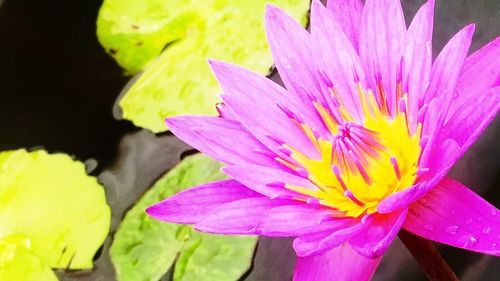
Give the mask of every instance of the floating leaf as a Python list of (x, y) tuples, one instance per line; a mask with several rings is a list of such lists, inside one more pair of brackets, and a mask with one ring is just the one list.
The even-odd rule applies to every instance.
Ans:
[(181, 38), (185, 37), (190, 27), (198, 21), (198, 17), (193, 7), (200, 1), (162, 0), (105, 0), (100, 10), (97, 23), (97, 34), (100, 42), (122, 67), (129, 73), (135, 73), (141, 69), (160, 54), (165, 45)]
[[(138, 126), (150, 129), (155, 132), (165, 131), (164, 118), (180, 114), (215, 114), (214, 104), (218, 99), (217, 95), (220, 91), (207, 63), (207, 58), (214, 58), (238, 64), (262, 74), (268, 73), (272, 60), (267, 44), (263, 24), (265, 2), (270, 2), (282, 7), (291, 15), (303, 23), (307, 21), (310, 0), (209, 0), (205, 1), (141, 0), (106, 0), (101, 9), (98, 21), (98, 35), (102, 44), (129, 73), (134, 73), (141, 69), (146, 70), (128, 91), (120, 102), (124, 117)], [(167, 46), (158, 59), (154, 60), (166, 44)]]
[(225, 177), (220, 171), (220, 164), (203, 155), (199, 154), (187, 158), (157, 182), (139, 201), (127, 214), (116, 234), (110, 252), (112, 260), (117, 272), (118, 281), (134, 281), (159, 280), (179, 257), (175, 266), (174, 281), (235, 281), (250, 267), (256, 241), (256, 237), (238, 236), (223, 236), (199, 233), (193, 230), (190, 226), (165, 223), (152, 219), (145, 213), (145, 209), (150, 205), (189, 187), (211, 181), (220, 180)]
[(109, 229), (110, 217), (110, 210), (106, 202), (104, 191), (95, 178), (87, 175), (83, 164), (73, 160), (65, 154), (48, 154), (44, 151), (27, 152), (26, 150), (0, 152), (0, 237), (21, 233), (30, 238), (31, 250), (51, 267), (78, 269), (93, 268), (92, 258), (106, 237)]
[(30, 250), (30, 239), (21, 235), (11, 235), (0, 240), (0, 280), (25, 281), (57, 281), (58, 279), (46, 263)]

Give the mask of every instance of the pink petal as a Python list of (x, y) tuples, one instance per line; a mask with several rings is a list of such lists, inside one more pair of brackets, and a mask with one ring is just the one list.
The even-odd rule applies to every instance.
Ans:
[(212, 233), (227, 234), (261, 234), (258, 228), (259, 224), (262, 219), (263, 215), (272, 209), (281, 206), (299, 204), (296, 202), (291, 200), (275, 199), (270, 199), (266, 197), (253, 197), (230, 202), (219, 207), (211, 212), (203, 219), (195, 224), (195, 229), (200, 231)]
[[(339, 25), (329, 11), (317, 0), (313, 0), (311, 11), (311, 23), (312, 45), (316, 47), (315, 54), (316, 63), (323, 72), (321, 75), (330, 86), (334, 88), (341, 101), (349, 112), (358, 120), (362, 120), (362, 110), (359, 102), (358, 83), (365, 84), (365, 79), (363, 70), (358, 55)], [(328, 88), (323, 90), (328, 93)]]
[(422, 190), (422, 185), (427, 184), (426, 182), (420, 182), (420, 183), (398, 192), (392, 194), (382, 200), (377, 207), (377, 211), (382, 214), (388, 214), (400, 209), (406, 208), (411, 205), (414, 201), (418, 200), (418, 196), (420, 193), (421, 188)]
[(357, 234), (366, 231), (367, 225), (354, 220), (347, 219), (347, 220), (334, 221), (327, 223), (319, 229), (310, 233), (299, 237), (294, 240), (293, 245), (295, 251), (299, 257), (322, 254), (348, 241)]
[(400, 66), (402, 51), (403, 53), (402, 42), (405, 37), (406, 29), (406, 25), (400, 1), (388, 0), (366, 0), (361, 21), (359, 53), (367, 75), (370, 82), (371, 89), (375, 90), (378, 83), (382, 83), (386, 93), (389, 108), (392, 112), (397, 102), (395, 96), (396, 82), (397, 72)]
[[(283, 143), (277, 143), (277, 141), (269, 136), (280, 136), (279, 142), (283, 142), (295, 147), (300, 147), (301, 151), (311, 156), (319, 156), (319, 153), (311, 142), (302, 131), (278, 105), (280, 101), (285, 99), (288, 94), (285, 90), (271, 80), (237, 66), (217, 61), (210, 61), (212, 69), (224, 92), (223, 98), (224, 102), (231, 111), (234, 116), (260, 141), (268, 147), (278, 153), (278, 147)], [(280, 100), (275, 99), (280, 96)]]
[(430, 0), (420, 8), (411, 23), (408, 29), (406, 41), (404, 46), (405, 50), (403, 54), (404, 65), (404, 73), (403, 82), (406, 86), (409, 94), (408, 99), (408, 107), (409, 125), (412, 131), (415, 132), (418, 120), (419, 98), (423, 98), (425, 91), (429, 85), (430, 81), (430, 75), (432, 63), (432, 39), (434, 11), (434, 0)]
[(223, 170), (228, 175), (257, 192), (272, 198), (281, 197), (289, 198), (301, 196), (297, 193), (285, 188), (285, 184), (288, 184), (313, 189), (317, 189), (317, 187), (308, 180), (304, 178), (287, 172), (283, 170), (255, 165), (248, 165), (246, 166), (232, 166), (224, 167)]
[(435, 97), (439, 96), (441, 99), (441, 106), (449, 106), (453, 96), (455, 95), (456, 88), (461, 71), (470, 46), (475, 27), (473, 23), (455, 34), (445, 46), (436, 59), (432, 67), (430, 85), (423, 100), (424, 104), (428, 102)]
[(493, 121), (500, 108), (500, 87), (496, 87), (470, 97), (461, 107), (457, 109), (447, 122), (440, 132), (440, 139), (447, 138), (453, 138), (461, 148), (460, 155), (462, 155), (479, 137), (491, 121)]
[(380, 258), (370, 259), (360, 255), (355, 251), (346, 243), (335, 248), (321, 255), (318, 255), (298, 258), (293, 280), (296, 281), (325, 281), (329, 280), (344, 281), (361, 281), (370, 280), (376, 269), (381, 259)]
[(461, 151), (460, 147), (455, 140), (450, 138), (445, 140), (441, 139), (434, 147), (430, 154), (430, 157), (424, 161), (421, 158), (421, 164), (420, 168), (428, 168), (429, 171), (426, 173), (422, 173), (418, 180), (425, 180), (429, 182), (433, 182), (435, 184), (441, 180), (442, 178), (438, 180), (431, 180), (444, 171), (445, 172), (449, 171), (456, 161), (457, 161)]
[[(247, 92), (237, 85), (230, 91), (225, 93), (225, 95), (234, 95), (237, 97), (244, 98), (246, 102), (261, 104), (266, 104), (274, 109), (278, 109), (283, 107), (294, 113), (300, 113), (300, 119), (313, 128), (319, 130), (323, 127), (322, 122), (318, 115), (309, 104), (304, 103), (300, 96), (292, 94), (282, 87), (268, 79), (241, 67), (215, 60), (209, 60), (210, 64), (215, 72), (215, 69), (226, 74), (226, 78), (230, 79), (228, 82), (232, 88), (230, 80), (235, 80), (246, 81), (243, 85), (247, 83), (251, 85), (247, 90), (253, 90)], [(231, 119), (238, 119), (236, 115), (230, 109), (227, 104), (220, 105), (223, 114), (231, 116)]]
[(471, 25), (459, 32), (450, 40), (439, 55), (432, 67), (431, 78), (430, 84), (423, 99), (419, 99), (422, 104), (418, 106), (428, 105), (427, 111), (423, 123), (424, 125), (422, 135), (430, 138), (422, 154), (424, 165), (428, 165), (425, 162), (436, 148), (434, 147), (440, 143), (436, 137), (439, 130), (445, 121), (447, 109), (454, 95), (459, 76), (461, 71), (461, 67), (469, 49), (472, 36), (475, 27)]
[(246, 130), (240, 123), (236, 121), (218, 117), (196, 116), (180, 116), (178, 117), (168, 118), (166, 122), (171, 131), (178, 137), (193, 147), (219, 161), (229, 164), (233, 164), (250, 163), (262, 165), (276, 166), (277, 164), (271, 151)]
[(193, 224), (203, 219), (208, 214), (215, 209), (229, 202), (247, 198), (261, 197), (261, 195), (249, 189), (233, 179), (204, 184), (178, 193), (148, 208), (146, 211), (149, 215), (159, 220), (175, 223), (184, 224)]
[(332, 11), (335, 19), (340, 25), (342, 29), (349, 39), (352, 45), (357, 49), (359, 42), (359, 29), (363, 8), (363, 4), (361, 0), (331, 0), (327, 2), (327, 8)]
[(497, 37), (496, 39), (477, 51), (466, 59), (459, 80), (457, 90), (458, 97), (451, 102), (447, 120), (465, 104), (469, 102), (472, 98), (490, 88), (500, 86), (500, 60), (498, 59), (500, 56), (500, 37)]
[(389, 214), (374, 214), (372, 221), (368, 222), (368, 227), (362, 232), (353, 237), (349, 242), (352, 247), (360, 254), (370, 258), (377, 258), (382, 256), (395, 238), (406, 218), (407, 214), (407, 209), (403, 209)]
[(288, 90), (301, 97), (303, 101), (307, 101), (313, 98), (324, 104), (326, 103), (318, 77), (318, 70), (314, 63), (311, 48), (311, 38), (309, 33), (298, 23), (285, 12), (276, 6), (268, 4), (266, 7), (265, 22), (266, 32), (269, 46), (274, 58), (276, 67), (283, 82)]
[(290, 205), (274, 208), (262, 215), (263, 217), (259, 225), (260, 232), (270, 236), (291, 236), (293, 237), (303, 235), (318, 227), (325, 222), (333, 219), (332, 210), (318, 205), (304, 204), (298, 204), (296, 205)]
[(444, 119), (443, 109), (440, 103), (441, 101), (439, 97), (435, 97), (428, 103), (425, 112), (425, 118), (420, 117), (422, 123), (422, 134), (421, 138), (428, 138), (421, 147), (422, 149), (419, 164), (419, 168), (429, 168), (428, 166), (435, 149), (439, 142), (437, 142), (437, 137), (439, 132), (443, 125)]
[(463, 185), (451, 179), (444, 179), (431, 191), (422, 199), (411, 207), (406, 221), (403, 227), (409, 231), (425, 238), (464, 249), (493, 255), (500, 256), (500, 211)]

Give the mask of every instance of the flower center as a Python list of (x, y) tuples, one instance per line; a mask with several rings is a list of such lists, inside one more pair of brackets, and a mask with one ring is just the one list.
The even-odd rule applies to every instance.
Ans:
[(361, 215), (374, 213), (379, 203), (389, 195), (409, 187), (413, 184), (417, 176), (419, 158), (421, 150), (419, 143), (421, 132), (421, 123), (413, 134), (409, 128), (406, 111), (407, 105), (407, 95), (401, 95), (402, 90), (398, 90), (398, 101), (391, 113), (391, 108), (387, 103), (382, 88), (377, 89), (378, 95), (378, 101), (372, 91), (364, 92), (360, 85), (358, 89), (359, 98), (363, 111), (363, 121), (355, 121), (349, 114), (334, 91), (330, 91), (336, 105), (336, 113), (331, 112), (317, 101), (313, 102), (315, 108), (329, 132), (326, 136), (317, 137), (311, 128), (305, 124), (297, 123), (318, 151), (320, 156), (314, 159), (285, 144), (285, 148), (291, 151), (290, 159), (277, 158), (278, 161), (297, 171), (305, 172), (308, 178), (317, 188), (304, 187), (288, 184), (284, 186), (308, 197), (317, 199), (320, 204), (331, 208), (337, 211), (339, 216), (357, 217)]

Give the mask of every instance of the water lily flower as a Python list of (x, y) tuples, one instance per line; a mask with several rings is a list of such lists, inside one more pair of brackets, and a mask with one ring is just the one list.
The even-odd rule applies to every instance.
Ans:
[(163, 221), (193, 225), (198, 230), (211, 233), (295, 237), (293, 246), (298, 256), (294, 280), (365, 280), (371, 278), (382, 256), (401, 228), (427, 239), (476, 252), (500, 256), (500, 211), (464, 185), (446, 176), (451, 167), (481, 134), (500, 109), (500, 37), (467, 58), (475, 26), (467, 26), (453, 36), (433, 62), (432, 41), (434, 1), (430, 0), (421, 7), (407, 29), (400, 2), (394, 0), (331, 0), (326, 7), (318, 1), (313, 0), (311, 10), (311, 32), (306, 30), (277, 7), (268, 5), (265, 17), (268, 40), (278, 71), (286, 89), (265, 78), (237, 66), (213, 60), (209, 62), (223, 91), (219, 117), (183, 116), (167, 119), (166, 123), (174, 134), (193, 147), (225, 164), (223, 170), (231, 179), (201, 185), (177, 194), (149, 208), (148, 215)]

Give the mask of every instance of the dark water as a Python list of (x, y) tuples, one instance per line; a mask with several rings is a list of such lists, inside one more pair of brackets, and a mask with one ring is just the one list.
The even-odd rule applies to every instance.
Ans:
[[(112, 231), (116, 230), (124, 213), (157, 178), (179, 161), (183, 152), (189, 148), (170, 135), (155, 136), (147, 132), (136, 129), (129, 122), (113, 120), (112, 109), (115, 100), (128, 79), (122, 76), (122, 70), (104, 53), (95, 36), (95, 22), (101, 1), (94, 0), (52, 1), (28, 0), (6, 0), (0, 10), (0, 145), (0, 150), (13, 149), (23, 147), (43, 147), (51, 152), (61, 151), (74, 155), (79, 159), (96, 158), (100, 167), (99, 179), (105, 186), (109, 202), (113, 209)], [(434, 48), (436, 53), (454, 33), (470, 22), (477, 22), (475, 40), (471, 49), (475, 50), (500, 34), (500, 0), (437, 0)], [(458, 163), (450, 175), (471, 187), (496, 206), (500, 206), (500, 160), (500, 121), (498, 117), (484, 135)], [(294, 255), (288, 239), (263, 239), (258, 248), (253, 271), (248, 274), (245, 280), (260, 281), (280, 281), (290, 280), (293, 269)], [(498, 269), (500, 265), (499, 259), (444, 246), (439, 249), (451, 266), (463, 280), (500, 280)], [(397, 239), (385, 257), (373, 280), (425, 280), (424, 276), (402, 244)], [(112, 238), (112, 232), (93, 272), (59, 273), (62, 280), (87, 281), (112, 281), (114, 274), (106, 252)], [(423, 1), (403, 1), (407, 18), (411, 18)]]
[(126, 132), (135, 129), (127, 122), (118, 122), (112, 118), (111, 111), (114, 100), (127, 80), (122, 74), (122, 70), (104, 52), (97, 41), (95, 34), (95, 22), (101, 1), (95, 0), (48, 1), (30, 0), (5, 0), (0, 10), (0, 125), (1, 131), (0, 150), (4, 150), (25, 147), (41, 146), (50, 151), (62, 151), (74, 155), (80, 159), (95, 158), (103, 165), (111, 163), (117, 151), (117, 146), (121, 136)]

